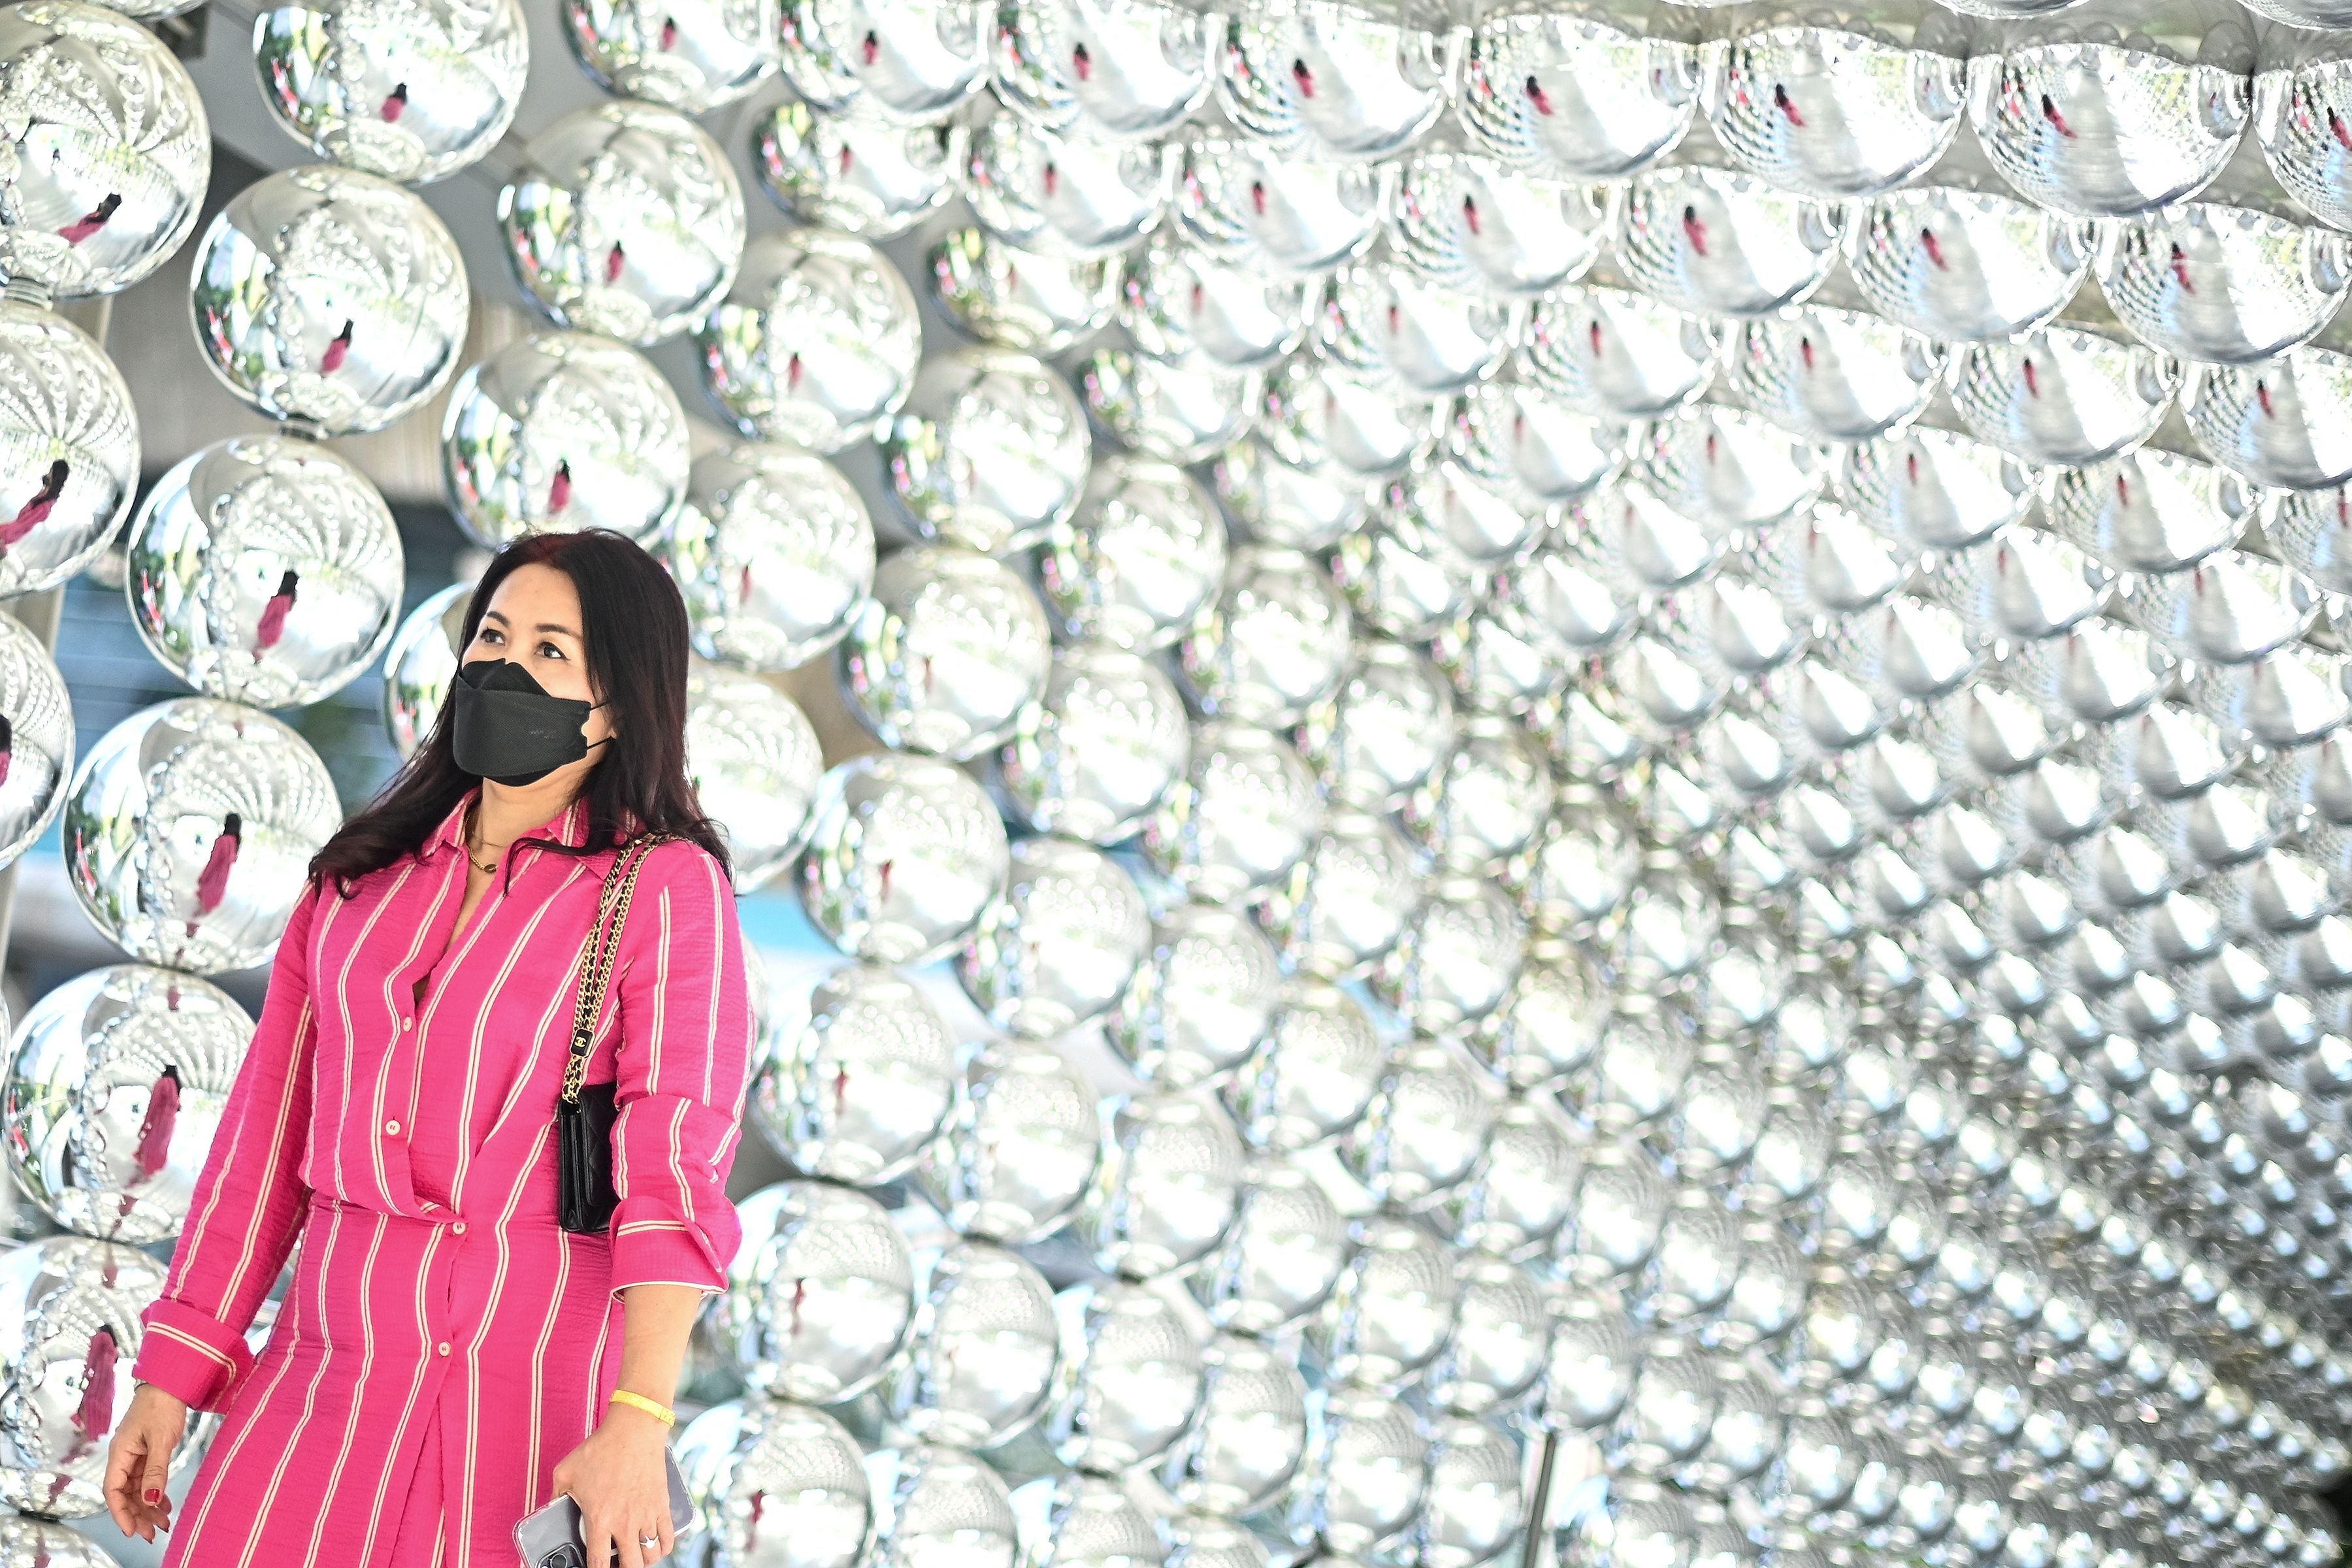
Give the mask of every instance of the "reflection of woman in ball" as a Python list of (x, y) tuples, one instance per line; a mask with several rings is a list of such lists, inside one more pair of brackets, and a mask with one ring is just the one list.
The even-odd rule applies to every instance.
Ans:
[(151, 1088), (147, 1110), (142, 1118), (135, 1150), (136, 1163), (142, 1177), (153, 1176), (168, 1164), (170, 1145), (175, 1127), (180, 1102), (181, 1080), (175, 1065), (167, 1063)]
[[(163, 1291), (144, 1314), (135, 1393), (109, 1453), (105, 1494), (118, 1525), (150, 1541), (168, 1530), (165, 1567), (509, 1568), (514, 1523), (562, 1492), (581, 1505), (593, 1562), (640, 1568), (672, 1550), (664, 1450), (689, 1330), (703, 1300), (721, 1289), (741, 1231), (724, 1188), (739, 1135), (751, 1047), (746, 979), (724, 849), (684, 770), (688, 622), (676, 586), (653, 558), (616, 532), (526, 535), (496, 557), (466, 606), (459, 676), (415, 757), (320, 853), (281, 941), (261, 1020), (207, 1152)], [(645, 850), (584, 1067), (585, 1088), (610, 1096), (614, 1212), (603, 1227), (576, 1232), (562, 1223), (554, 1127), (588, 939), (609, 868), (641, 834), (668, 836)], [(179, 1507), (165, 1495), (167, 1463), (192, 1406), (226, 1414)], [(291, 1256), (297, 1275), (258, 1356), (244, 1334)]]
[(122, 200), (121, 194), (110, 193), (90, 212), (58, 231), (68, 244), (77, 246), (103, 228), (121, 206)]
[(0, 525), (0, 552), (13, 547), (49, 517), (70, 475), (70, 466), (65, 458), (58, 458), (48, 467), (40, 488), (20, 508), (7, 523)]
[(299, 589), (299, 573), (292, 568), (283, 572), (277, 592), (267, 601), (257, 624), (256, 634), (257, 653), (274, 647), (282, 637), (286, 619), (295, 602)]

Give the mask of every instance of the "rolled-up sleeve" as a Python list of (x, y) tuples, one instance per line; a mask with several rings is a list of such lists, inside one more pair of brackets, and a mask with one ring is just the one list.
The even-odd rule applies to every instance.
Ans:
[(271, 1290), (300, 1233), (310, 1196), (302, 1171), (311, 1113), (316, 1026), (308, 961), (319, 893), (315, 884), (299, 902), (280, 940), (262, 1013), (209, 1149), (163, 1291), (142, 1312), (143, 1331), (132, 1375), (165, 1390), (196, 1409), (220, 1410), (254, 1363), (245, 1332)]
[(674, 842), (652, 850), (642, 870), (623, 934), (614, 985), (619, 1013), (613, 1162), (618, 1203), (611, 1226), (613, 1292), (644, 1283), (675, 1283), (719, 1291), (741, 1237), (738, 1215), (724, 1189), (740, 1138), (751, 1058), (749, 995), (732, 889), (718, 862), (697, 846)]

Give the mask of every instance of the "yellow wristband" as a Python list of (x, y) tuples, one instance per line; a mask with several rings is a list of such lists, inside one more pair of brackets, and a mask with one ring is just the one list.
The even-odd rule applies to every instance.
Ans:
[(637, 1408), (652, 1415), (666, 1426), (675, 1426), (676, 1414), (670, 1407), (650, 1398), (627, 1390), (615, 1389), (610, 1396), (610, 1402), (623, 1404)]

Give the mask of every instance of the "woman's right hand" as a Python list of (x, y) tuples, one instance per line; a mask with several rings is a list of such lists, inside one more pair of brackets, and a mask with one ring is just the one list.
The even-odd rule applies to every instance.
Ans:
[(171, 1500), (167, 1488), (169, 1460), (185, 1429), (188, 1407), (183, 1401), (151, 1384), (137, 1384), (130, 1406), (113, 1434), (110, 1447), (103, 1489), (110, 1512), (126, 1535), (135, 1534), (152, 1543), (158, 1530), (169, 1531)]

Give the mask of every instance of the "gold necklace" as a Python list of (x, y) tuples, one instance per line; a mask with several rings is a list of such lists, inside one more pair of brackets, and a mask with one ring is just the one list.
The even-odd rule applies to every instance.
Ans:
[[(487, 863), (476, 858), (472, 839), (475, 826), (469, 821), (463, 847), (467, 858), (474, 868), (487, 874), (495, 874), (499, 868), (496, 859)], [(501, 850), (507, 846), (499, 846)]]

